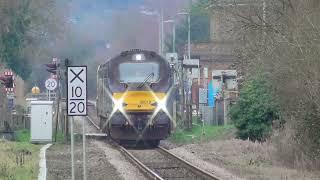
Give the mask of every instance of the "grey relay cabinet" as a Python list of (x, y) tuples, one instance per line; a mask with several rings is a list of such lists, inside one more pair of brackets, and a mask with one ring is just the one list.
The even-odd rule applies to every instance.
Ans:
[(31, 101), (31, 127), (30, 125), (31, 133), (31, 139), (30, 141), (34, 143), (39, 143), (52, 142), (52, 126), (53, 110), (52, 112), (53, 106), (53, 102), (51, 101)]

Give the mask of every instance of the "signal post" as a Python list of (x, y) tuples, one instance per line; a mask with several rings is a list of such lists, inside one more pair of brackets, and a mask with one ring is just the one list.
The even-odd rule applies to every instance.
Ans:
[[(68, 116), (72, 116), (72, 120), (70, 125), (71, 133), (71, 149), (72, 179), (74, 180), (75, 177), (74, 172), (74, 144), (73, 125), (74, 121), (73, 116), (87, 116), (87, 66), (68, 66), (67, 69), (67, 114)], [(85, 118), (83, 118), (83, 174), (83, 179), (86, 180), (86, 159), (85, 136)]]

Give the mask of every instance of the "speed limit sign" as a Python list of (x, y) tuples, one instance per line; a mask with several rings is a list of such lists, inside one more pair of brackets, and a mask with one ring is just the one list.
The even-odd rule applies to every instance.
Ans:
[(49, 78), (51, 79), (47, 79), (45, 82), (45, 86), (47, 90), (52, 91), (56, 89), (57, 87), (57, 81), (55, 79)]
[(67, 103), (68, 115), (71, 116), (86, 116), (87, 114), (87, 67), (85, 66), (69, 66), (67, 69), (67, 80), (68, 82), (67, 87), (68, 91), (67, 96)]

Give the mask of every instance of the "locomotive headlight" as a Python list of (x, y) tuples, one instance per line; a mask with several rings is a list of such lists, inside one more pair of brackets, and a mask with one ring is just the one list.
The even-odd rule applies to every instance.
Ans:
[(164, 99), (158, 99), (157, 104), (157, 108), (160, 110), (166, 110), (167, 109), (166, 102), (167, 98), (162, 98)]
[(157, 113), (161, 110), (163, 111), (167, 111), (167, 98), (165, 97), (161, 99), (156, 97), (155, 95), (156, 102), (152, 104), (152, 105), (156, 107), (155, 112), (156, 113)]
[(114, 111), (120, 110), (118, 111), (123, 112), (123, 108), (124, 102), (123, 98), (119, 98), (121, 99), (114, 99), (114, 109), (113, 107)]
[(144, 54), (135, 54), (132, 56), (132, 60), (138, 61), (145, 60), (145, 58)]

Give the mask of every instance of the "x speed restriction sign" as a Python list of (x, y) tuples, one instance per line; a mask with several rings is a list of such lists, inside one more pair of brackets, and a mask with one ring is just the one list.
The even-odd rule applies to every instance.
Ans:
[(71, 116), (86, 116), (87, 114), (87, 67), (85, 66), (69, 66), (67, 69), (67, 83), (68, 81), (67, 88), (67, 103), (68, 115)]

